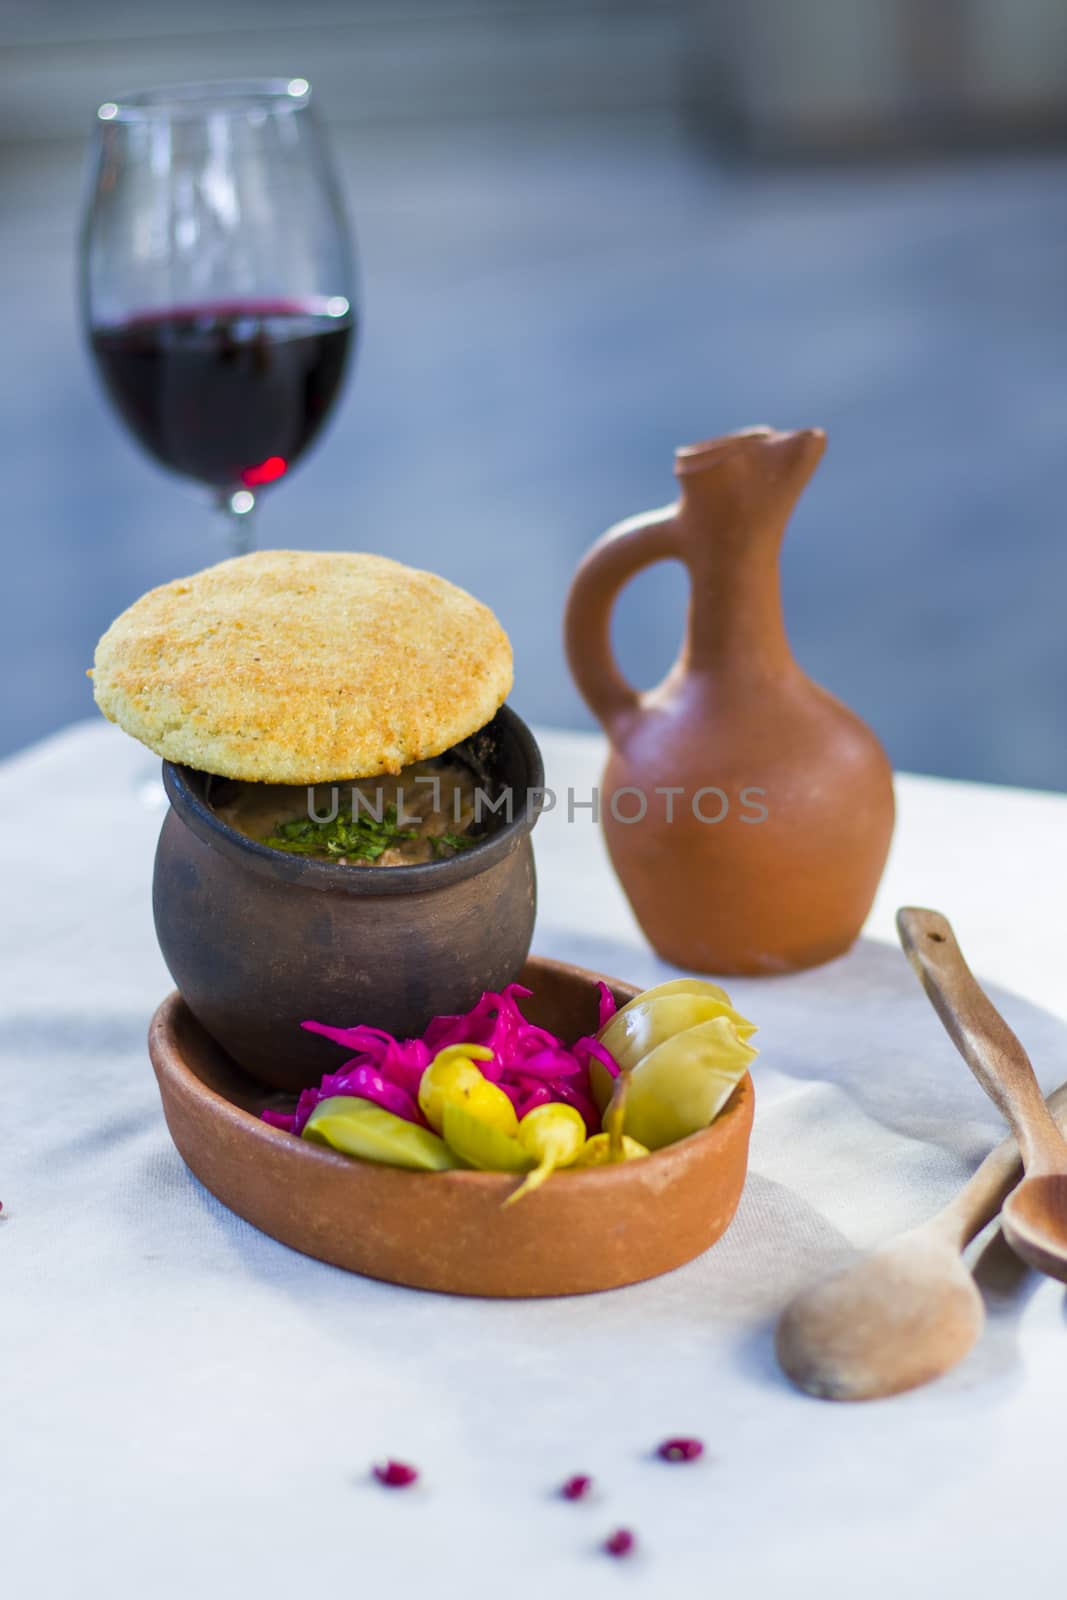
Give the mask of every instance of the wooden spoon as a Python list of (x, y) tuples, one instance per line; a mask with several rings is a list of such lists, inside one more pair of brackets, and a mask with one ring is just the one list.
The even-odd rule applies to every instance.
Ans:
[[(889, 1396), (923, 1384), (947, 1372), (972, 1348), (984, 1326), (984, 1304), (960, 1252), (996, 1214), (1022, 1173), (1017, 1142), (1009, 1137), (986, 1158), (956, 1198), (938, 1214), (797, 1296), (784, 1311), (777, 1328), (776, 1351), (783, 1370), (801, 1388), (821, 1398), (855, 1401)], [(1050, 1096), (1048, 1105), (1067, 1125), (1067, 1083)]]
[(1029, 1266), (1067, 1283), (1067, 1142), (1044, 1101), (1026, 1051), (970, 973), (947, 919), (936, 911), (903, 907), (897, 914), (898, 931), (905, 950), (948, 1033), (983, 1088), (1005, 1116), (1017, 1140), (1026, 1176), (1004, 1204), (1001, 1226), (1008, 1244)]

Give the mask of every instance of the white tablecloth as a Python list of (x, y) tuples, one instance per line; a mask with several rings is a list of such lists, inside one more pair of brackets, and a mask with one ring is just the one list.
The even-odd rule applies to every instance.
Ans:
[[(0, 928), (0, 1594), (13, 1600), (123, 1600), (334, 1592), (375, 1597), (717, 1594), (752, 1597), (944, 1597), (1059, 1593), (1067, 1438), (1067, 1324), (1062, 1287), (1024, 1274), (995, 1240), (981, 1260), (991, 1319), (983, 1344), (948, 1379), (917, 1393), (866, 1407), (831, 1406), (794, 1393), (774, 1367), (774, 1314), (791, 1291), (856, 1246), (874, 1242), (946, 1201), (1001, 1132), (997, 1117), (946, 1040), (894, 942), (891, 912), (904, 901), (948, 911), (968, 955), (1031, 1050), (1046, 1089), (1067, 1076), (1067, 970), (1062, 951), (1067, 889), (1067, 799), (903, 777), (893, 860), (865, 937), (848, 957), (812, 974), (733, 985), (738, 1002), (762, 1027), (751, 1172), (735, 1225), (711, 1253), (664, 1279), (609, 1295), (539, 1303), (455, 1301), (363, 1281), (291, 1253), (226, 1212), (186, 1171), (167, 1136), (143, 1041), (151, 1010), (171, 985), (153, 941), (148, 882), (160, 813), (144, 800), (145, 753), (104, 725), (79, 726), (0, 768), (0, 846), (5, 913)], [(537, 827), (541, 905), (535, 948), (645, 984), (666, 975), (639, 936), (586, 812), (569, 826), (562, 808)], [(543, 734), (550, 783), (589, 792), (602, 752), (592, 737)], [(649, 1453), (672, 1432), (701, 1436), (709, 1453), (695, 1466), (664, 1466)], [(391, 1493), (369, 1480), (369, 1463), (388, 1455), (421, 1468), (419, 1488)], [(620, 1524), (636, 1531), (640, 1550), (625, 1564), (600, 1554), (599, 1540)], [(577, 1505), (558, 1500), (555, 1486), (578, 1470), (595, 1476), (596, 1495)]]

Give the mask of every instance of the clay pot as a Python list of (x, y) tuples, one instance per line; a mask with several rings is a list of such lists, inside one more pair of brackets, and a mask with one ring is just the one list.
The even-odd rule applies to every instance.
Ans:
[(209, 803), (213, 779), (208, 775), (164, 762), (163, 774), (171, 808), (163, 824), (156, 855), (153, 897), (156, 930), (164, 960), (192, 1014), (241, 1066), (267, 1084), (290, 1090), (317, 1083), (338, 1061), (326, 1041), (299, 1028), (303, 1019), (376, 1026), (402, 1038), (419, 1035), (434, 1015), (468, 1010), (485, 990), (496, 990), (515, 978), (529, 951), (537, 905), (530, 835), (544, 778), (540, 751), (525, 724), (506, 706), (477, 737), (489, 779), (511, 790), (512, 821), (500, 820), (479, 844), (450, 858), (399, 868), (354, 867), (292, 856), (251, 840), (222, 822)]
[[(611, 859), (645, 934), (662, 957), (700, 972), (751, 974), (784, 972), (823, 962), (849, 948), (866, 918), (886, 859), (894, 821), (891, 769), (880, 743), (860, 719), (806, 676), (792, 656), (782, 621), (778, 553), (787, 518), (823, 453), (826, 436), (814, 429), (788, 433), (759, 428), (678, 450), (675, 467), (682, 491), (678, 503), (617, 525), (594, 546), (575, 575), (566, 610), (566, 649), (576, 684), (608, 733), (612, 745), (601, 794), (601, 816)], [(618, 591), (637, 571), (668, 557), (685, 563), (692, 586), (687, 630), (682, 653), (662, 685), (639, 694), (622, 678), (610, 648), (610, 617)]]
[[(171, 1136), (189, 1167), (211, 1192), (241, 1217), (291, 1247), (339, 1267), (411, 1287), (463, 1294), (505, 1297), (573, 1294), (620, 1287), (677, 1267), (709, 1247), (725, 1230), (735, 1213), (744, 1183), (755, 1095), (747, 1075), (711, 1127), (643, 1159), (608, 1167), (555, 1174), (541, 1188), (506, 1210), (501, 1205), (520, 1180), (508, 1175), (475, 1171), (415, 1172), (354, 1160), (270, 1127), (257, 1114), (272, 1097), (235, 1067), (174, 993), (159, 1007), (150, 1029), (149, 1047)], [(570, 1040), (596, 1029), (596, 973), (534, 957), (520, 975), (534, 995), (523, 1007), (530, 1019)], [(610, 984), (620, 1004), (638, 992), (628, 985)]]

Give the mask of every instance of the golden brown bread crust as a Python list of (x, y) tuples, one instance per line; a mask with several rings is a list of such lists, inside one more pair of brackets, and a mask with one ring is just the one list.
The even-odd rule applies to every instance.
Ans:
[(510, 642), (491, 610), (446, 580), (370, 553), (263, 551), (226, 561), (146, 593), (114, 621), (97, 645), (93, 672), (95, 700), (106, 717), (167, 759), (240, 780), (300, 784), (372, 776), (439, 754), (486, 724), (509, 694), (513, 677)]

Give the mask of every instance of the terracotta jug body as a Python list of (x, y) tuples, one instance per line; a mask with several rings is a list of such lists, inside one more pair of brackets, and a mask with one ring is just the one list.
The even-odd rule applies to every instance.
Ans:
[[(887, 856), (895, 816), (891, 769), (880, 743), (864, 723), (799, 669), (786, 639), (780, 598), (779, 549), (787, 518), (823, 453), (826, 438), (819, 429), (787, 433), (760, 428), (678, 450), (675, 458), (681, 493), (677, 504), (620, 523), (592, 548), (575, 576), (567, 602), (565, 632), (568, 658), (577, 686), (607, 732), (612, 745), (600, 796), (600, 814), (611, 859), (646, 937), (665, 960), (695, 971), (725, 974), (771, 974), (812, 966), (840, 954), (855, 940), (868, 912)], [(688, 623), (680, 657), (660, 686), (640, 694), (621, 676), (611, 648), (610, 625), (615, 596), (632, 576), (656, 561), (674, 558), (685, 564), (691, 584)]]

